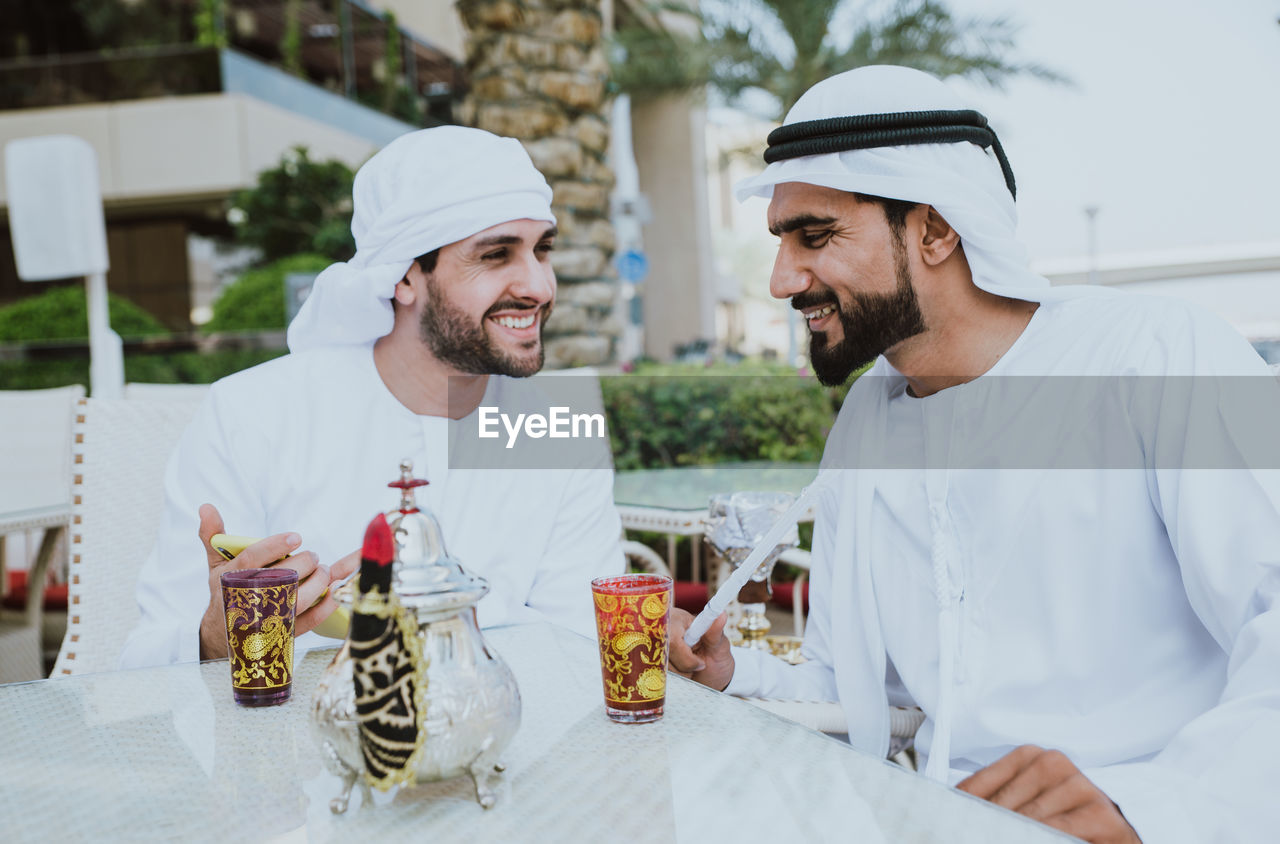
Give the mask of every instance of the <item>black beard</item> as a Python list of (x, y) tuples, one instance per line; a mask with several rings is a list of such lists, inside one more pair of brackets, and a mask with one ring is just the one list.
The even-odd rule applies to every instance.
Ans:
[(444, 296), (433, 278), (428, 278), (427, 284), (430, 300), (421, 317), (420, 334), (423, 341), (434, 356), (460, 372), (477, 375), (497, 374), (520, 378), (532, 376), (543, 367), (545, 356), (542, 333), (551, 306), (544, 304), (541, 308), (536, 356), (516, 357), (499, 349), (487, 334), (484, 323), (490, 313), (521, 307), (518, 303), (507, 301), (496, 303), (477, 324), (470, 324), (467, 316)]
[(816, 376), (824, 386), (842, 385), (854, 371), (870, 363), (897, 343), (924, 332), (926, 327), (913, 286), (911, 274), (903, 253), (895, 248), (895, 269), (898, 285), (893, 292), (881, 294), (852, 293), (849, 307), (842, 306), (832, 295), (799, 294), (791, 299), (793, 307), (800, 309), (823, 304), (835, 304), (844, 337), (834, 347), (827, 348), (826, 332), (811, 332), (810, 358)]

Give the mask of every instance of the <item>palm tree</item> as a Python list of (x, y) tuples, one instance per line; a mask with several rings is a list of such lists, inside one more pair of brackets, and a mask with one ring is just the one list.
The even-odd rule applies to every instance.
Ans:
[(898, 64), (917, 68), (941, 77), (960, 76), (979, 79), (997, 88), (1014, 75), (1028, 75), (1055, 82), (1066, 82), (1063, 76), (1041, 65), (1011, 58), (1018, 26), (1008, 17), (955, 17), (941, 0), (899, 0), (882, 15), (871, 17), (857, 4), (840, 0), (703, 0), (698, 17), (701, 38), (694, 39), (651, 29), (625, 29), (617, 34), (620, 58), (614, 63), (614, 83), (637, 98), (709, 86), (731, 106), (751, 101), (751, 92), (763, 92), (769, 119), (780, 119), (808, 88), (835, 73), (870, 64)]

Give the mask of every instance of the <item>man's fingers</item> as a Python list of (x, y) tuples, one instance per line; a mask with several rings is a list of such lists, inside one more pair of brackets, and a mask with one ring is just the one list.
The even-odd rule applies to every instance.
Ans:
[(1107, 801), (1100, 801), (1078, 807), (1065, 813), (1046, 818), (1042, 822), (1049, 826), (1094, 844), (1141, 844), (1137, 834), (1114, 806)]
[[(1039, 752), (1026, 761), (1019, 770), (987, 799), (996, 804), (1027, 815), (1023, 809), (1033, 802), (1048, 798), (1049, 793), (1057, 788), (1077, 770), (1067, 757), (1058, 750)], [(1065, 794), (1059, 794), (1050, 813), (1055, 813), (1072, 807), (1057, 804)]]
[[(310, 631), (324, 621), (338, 606), (331, 592), (314, 606), (299, 613), (295, 619), (295, 637)], [(303, 605), (300, 597), (298, 605), (301, 609)]]
[(697, 648), (712, 648), (719, 644), (724, 634), (724, 630), (727, 624), (727, 612), (722, 612), (710, 626), (707, 631), (699, 641)]
[(210, 541), (214, 535), (225, 532), (223, 521), (216, 507), (206, 502), (198, 509), (199, 523), (198, 535), (207, 552), (207, 559), (211, 568), (222, 565), (226, 562), (219, 553), (211, 548)]
[(1114, 803), (1084, 775), (1066, 755), (1059, 751), (1028, 745), (1020, 747), (958, 784), (958, 788), (1095, 844), (1136, 844), (1137, 835)]
[(311, 576), (319, 566), (318, 556), (312, 551), (302, 551), (280, 561), (271, 567), (281, 569), (292, 569), (298, 572), (300, 585)]
[(305, 552), (289, 559), (292, 560), (304, 556), (310, 556), (313, 561), (304, 583), (301, 571), (299, 575), (300, 580), (297, 592), (297, 610), (300, 614), (311, 608), (313, 603), (316, 603), (329, 587), (330, 583), (329, 571), (326, 567), (314, 564), (315, 556), (312, 552)]
[(678, 608), (671, 608), (668, 622), (669, 662), (671, 669), (686, 677), (705, 668), (705, 663), (684, 641), (684, 634), (692, 620), (692, 616), (687, 612)]
[(1052, 818), (1070, 813), (1101, 797), (1099, 792), (1085, 776), (1077, 771), (1074, 775), (1047, 788), (1033, 798), (1011, 808), (1018, 813), (1042, 822), (1047, 822)]
[(349, 576), (359, 568), (361, 557), (361, 551), (353, 551), (330, 566), (330, 575), (332, 581), (338, 581), (343, 580)]
[(1041, 752), (1041, 748), (1033, 745), (1022, 745), (1000, 759), (960, 782), (956, 787), (982, 799), (989, 799), (1035, 757)]
[[(296, 565), (282, 559), (293, 553), (301, 544), (301, 537), (295, 532), (277, 534), (258, 541), (247, 547), (229, 564), (228, 568), (235, 569), (263, 568), (278, 561), (295, 568), (306, 563), (299, 561)], [(315, 567), (313, 563), (308, 570)]]

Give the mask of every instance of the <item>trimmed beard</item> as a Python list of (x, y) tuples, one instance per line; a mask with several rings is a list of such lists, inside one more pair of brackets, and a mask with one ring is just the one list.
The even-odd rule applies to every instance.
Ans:
[(420, 336), (425, 345), (437, 359), (461, 372), (476, 375), (503, 375), (520, 378), (529, 377), (541, 370), (545, 357), (542, 334), (551, 305), (541, 306), (538, 338), (525, 348), (532, 349), (536, 344), (536, 354), (516, 356), (498, 348), (487, 332), (485, 322), (489, 315), (498, 311), (516, 309), (533, 310), (513, 301), (503, 299), (490, 307), (478, 323), (473, 324), (462, 310), (454, 305), (437, 284), (433, 274), (428, 274), (426, 284), (430, 298), (420, 320)]
[(802, 309), (829, 303), (834, 304), (842, 327), (843, 339), (832, 348), (826, 348), (826, 332), (811, 332), (810, 358), (816, 377), (824, 386), (836, 386), (844, 383), (854, 371), (870, 363), (898, 343), (924, 332), (926, 327), (914, 289), (904, 245), (895, 232), (894, 243), (894, 260), (897, 288), (889, 293), (851, 293), (849, 308), (844, 307), (833, 294), (800, 294), (792, 298), (792, 307)]

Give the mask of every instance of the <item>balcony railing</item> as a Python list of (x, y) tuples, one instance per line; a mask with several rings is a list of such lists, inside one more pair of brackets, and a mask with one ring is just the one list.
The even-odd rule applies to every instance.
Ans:
[(463, 67), (437, 48), (393, 25), (393, 19), (351, 0), (222, 0), (212, 18), (199, 12), (211, 6), (199, 0), (106, 0), (95, 17), (77, 21), (44, 20), (41, 4), (26, 9), (23, 23), (44, 40), (11, 32), (0, 36), (0, 109), (32, 108), (227, 91), (226, 53), (220, 61), (218, 47), (225, 47), (325, 90), (417, 126), (451, 122), (452, 105), (466, 89)]
[(219, 92), (223, 90), (218, 49), (176, 44), (172, 46), (136, 48), (109, 55), (98, 53), (44, 57), (0, 63), (0, 109), (35, 108)]

